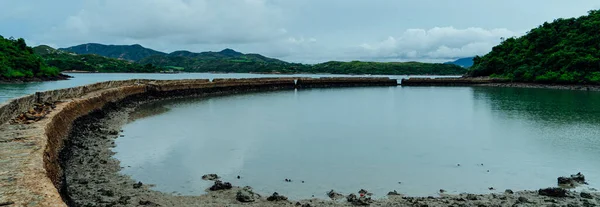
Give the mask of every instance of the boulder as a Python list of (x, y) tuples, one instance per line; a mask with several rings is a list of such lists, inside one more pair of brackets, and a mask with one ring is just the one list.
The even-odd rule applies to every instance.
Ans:
[(244, 203), (254, 202), (255, 200), (260, 198), (260, 195), (254, 193), (250, 187), (245, 187), (241, 190), (239, 190), (236, 194), (236, 200), (237, 200)]
[(213, 186), (210, 187), (209, 190), (212, 191), (227, 190), (232, 188), (232, 184), (228, 182), (223, 182), (219, 180), (216, 180), (213, 185)]
[(587, 184), (585, 180), (585, 176), (581, 173), (580, 172), (574, 175), (570, 175), (570, 177), (558, 177), (557, 180), (559, 185), (565, 185), (572, 186), (576, 185)]
[(270, 201), (286, 201), (288, 198), (282, 195), (280, 195), (276, 192), (274, 192), (271, 196), (267, 197), (267, 200)]
[(207, 175), (203, 175), (202, 178), (203, 180), (207, 180), (214, 181), (219, 179), (220, 177), (216, 174), (205, 174)]
[(588, 199), (593, 199), (593, 198), (592, 194), (585, 192), (581, 192), (580, 195), (580, 197)]
[(538, 192), (539, 195), (551, 197), (567, 197), (567, 190), (560, 188), (548, 188), (544, 189), (539, 189)]
[(333, 190), (332, 190), (328, 192), (327, 193), (328, 197), (332, 199), (333, 200), (337, 200), (344, 197), (342, 194), (338, 193)]
[(398, 193), (395, 189), (394, 191), (387, 192), (389, 193), (386, 195), (391, 196), (399, 196), (402, 194)]
[(366, 196), (363, 196), (359, 197), (354, 194), (351, 194), (346, 197), (347, 201), (354, 205), (362, 206), (366, 206), (370, 205), (373, 201), (370, 197)]

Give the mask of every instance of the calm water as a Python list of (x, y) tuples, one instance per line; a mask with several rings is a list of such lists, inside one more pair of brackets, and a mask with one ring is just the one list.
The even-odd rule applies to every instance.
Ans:
[[(121, 73), (98, 73), (92, 74), (86, 73), (82, 74), (78, 73), (68, 74), (75, 77), (69, 80), (31, 83), (9, 84), (0, 84), (0, 104), (10, 99), (42, 91), (58, 89), (79, 86), (99, 82), (113, 80), (142, 79), (158, 79), (162, 80), (169, 79), (203, 79), (224, 78), (247, 78), (270, 77), (357, 77), (350, 75), (331, 75), (321, 74), (317, 75), (309, 74), (280, 75), (262, 74), (222, 74), (200, 73), (159, 74), (133, 74), (129, 73), (125, 74)], [(399, 80), (409, 76), (372, 76), (375, 77), (388, 77)], [(442, 76), (411, 76), (414, 77), (444, 77)], [(454, 76), (446, 76), (450, 78)]]
[[(489, 193), (488, 188), (521, 190), (555, 186), (557, 176), (583, 172), (591, 185), (584, 188), (599, 187), (600, 180), (600, 93), (556, 90), (473, 87), (377, 87), (370, 88), (319, 89), (260, 93), (199, 99), (186, 99), (166, 101), (144, 106), (133, 116), (139, 118), (123, 127), (125, 136), (117, 140), (116, 155), (124, 168), (122, 172), (142, 182), (156, 184), (156, 190), (192, 195), (202, 194), (211, 183), (200, 179), (206, 173), (216, 173), (236, 185), (250, 185), (264, 195), (275, 191), (294, 198), (324, 197), (326, 191), (333, 189), (345, 193), (355, 192), (363, 188), (382, 196), (392, 190), (415, 196), (436, 195), (440, 188), (452, 193)], [(283, 182), (285, 178), (293, 179), (292, 183)]]

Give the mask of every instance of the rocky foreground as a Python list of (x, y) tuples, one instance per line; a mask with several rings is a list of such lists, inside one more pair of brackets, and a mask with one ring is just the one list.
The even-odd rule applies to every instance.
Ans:
[[(239, 187), (220, 180), (218, 175), (207, 175), (203, 178), (215, 184), (207, 190), (207, 194), (199, 196), (180, 196), (154, 191), (151, 186), (134, 180), (127, 176), (120, 174), (119, 161), (111, 157), (114, 153), (110, 150), (114, 145), (114, 140), (120, 136), (120, 129), (127, 121), (130, 113), (136, 105), (131, 103), (123, 106), (113, 106), (102, 112), (97, 112), (77, 120), (72, 133), (65, 149), (61, 154), (62, 164), (65, 174), (62, 193), (69, 206), (300, 206), (304, 207), (313, 206), (466, 206), (595, 206), (600, 205), (600, 193), (577, 192), (559, 188), (548, 188), (535, 191), (524, 191), (514, 192), (508, 189), (504, 193), (479, 195), (471, 194), (447, 195), (442, 193), (439, 197), (406, 197), (395, 191), (389, 193), (386, 198), (372, 200), (370, 192), (362, 189), (355, 194), (343, 195), (332, 191), (324, 193), (332, 199), (311, 199), (292, 201), (277, 193), (261, 194), (265, 192), (254, 192), (251, 187)], [(583, 184), (585, 180), (583, 176), (579, 174), (559, 179), (566, 186)]]

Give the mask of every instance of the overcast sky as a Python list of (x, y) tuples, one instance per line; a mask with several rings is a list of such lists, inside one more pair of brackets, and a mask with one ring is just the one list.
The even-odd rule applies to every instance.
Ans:
[(485, 54), (504, 37), (519, 36), (541, 23), (555, 19), (581, 16), (591, 9), (600, 9), (600, 1), (596, 0), (0, 0), (0, 36), (24, 37), (30, 45), (46, 44), (56, 47), (66, 47), (91, 42), (107, 44), (138, 44), (161, 51), (189, 50), (194, 52), (213, 51), (230, 48), (246, 53), (257, 53), (289, 61), (311, 63), (329, 60), (419, 61), (440, 62), (461, 57)]

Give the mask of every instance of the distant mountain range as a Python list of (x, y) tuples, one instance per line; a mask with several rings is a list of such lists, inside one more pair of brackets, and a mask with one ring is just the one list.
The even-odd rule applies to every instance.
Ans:
[(128, 60), (133, 61), (138, 61), (147, 57), (155, 55), (166, 55), (166, 53), (161, 52), (146, 48), (138, 44), (132, 45), (106, 45), (94, 43), (90, 43), (66, 48), (61, 48), (58, 50), (79, 54), (94, 54), (106, 57)]
[(464, 58), (461, 58), (455, 61), (443, 63), (446, 64), (452, 64), (467, 68), (471, 67), (473, 64), (473, 58), (475, 57), (468, 57)]
[(77, 70), (107, 72), (155, 72), (168, 70), (188, 72), (267, 73), (321, 73), (344, 74), (375, 74), (398, 75), (461, 75), (467, 72), (464, 68), (450, 64), (443, 64), (408, 62), (402, 63), (398, 62), (388, 63), (354, 61), (350, 62), (341, 62), (333, 61), (312, 65), (286, 62), (278, 59), (266, 57), (259, 54), (244, 54), (228, 48), (218, 52), (202, 52), (198, 53), (187, 51), (177, 51), (170, 53), (161, 52), (138, 45), (105, 45), (94, 43), (90, 43), (56, 50), (48, 46), (42, 45), (34, 48), (35, 53), (44, 57), (49, 64), (63, 70)]

